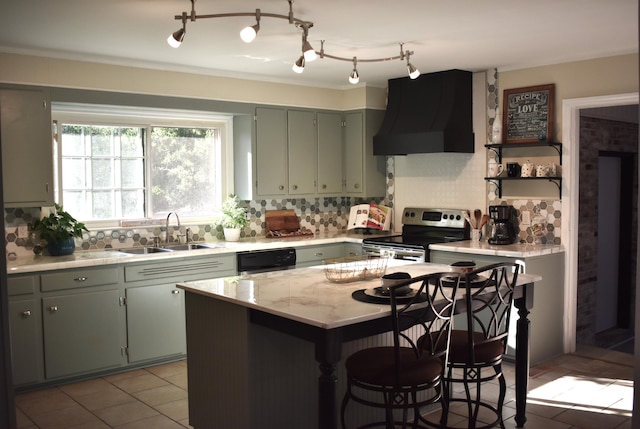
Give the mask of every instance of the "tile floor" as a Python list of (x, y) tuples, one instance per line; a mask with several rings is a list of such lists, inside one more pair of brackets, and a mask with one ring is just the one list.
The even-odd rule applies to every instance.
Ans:
[[(16, 399), (19, 429), (101, 429), (106, 428), (129, 429), (173, 429), (188, 428), (186, 361), (181, 361), (51, 388), (18, 394)], [(531, 368), (526, 429), (630, 429), (633, 394), (633, 355), (596, 348), (580, 347), (576, 354), (561, 356), (547, 363)], [(505, 372), (510, 386), (504, 414), (507, 429), (515, 428), (513, 393), (513, 365), (505, 364)], [(495, 394), (495, 388), (486, 390)]]

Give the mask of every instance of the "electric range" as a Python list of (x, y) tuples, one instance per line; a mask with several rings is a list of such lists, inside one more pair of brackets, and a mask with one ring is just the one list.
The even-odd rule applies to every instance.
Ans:
[(466, 240), (470, 239), (470, 228), (464, 217), (465, 210), (458, 209), (419, 208), (410, 207), (404, 209), (402, 217), (402, 235), (368, 238), (363, 240), (363, 251), (367, 254), (379, 255), (386, 252), (391, 253), (395, 259), (406, 259), (429, 263), (429, 245), (433, 244)]

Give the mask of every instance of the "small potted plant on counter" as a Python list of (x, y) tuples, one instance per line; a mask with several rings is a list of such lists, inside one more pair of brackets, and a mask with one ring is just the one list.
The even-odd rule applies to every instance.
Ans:
[(241, 229), (248, 225), (248, 220), (245, 209), (239, 206), (239, 198), (235, 195), (231, 194), (222, 204), (221, 213), (216, 219), (215, 224), (218, 231), (222, 228), (224, 235), (226, 241), (238, 241), (240, 237)]
[(41, 219), (37, 219), (30, 225), (32, 231), (42, 240), (47, 241), (46, 248), (51, 256), (55, 256), (68, 255), (73, 253), (75, 249), (75, 237), (81, 238), (83, 233), (88, 231), (84, 224), (78, 221), (67, 212), (63, 210), (62, 206), (55, 204), (55, 210)]

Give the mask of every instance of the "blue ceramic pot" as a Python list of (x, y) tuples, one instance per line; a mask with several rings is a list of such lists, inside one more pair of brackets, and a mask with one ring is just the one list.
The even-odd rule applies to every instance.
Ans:
[(68, 239), (50, 243), (47, 244), (47, 250), (51, 256), (60, 256), (73, 254), (75, 250), (75, 242), (73, 237)]

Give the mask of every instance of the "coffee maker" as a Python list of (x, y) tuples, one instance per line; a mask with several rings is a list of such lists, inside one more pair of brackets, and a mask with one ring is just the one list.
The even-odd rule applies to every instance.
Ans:
[(490, 244), (501, 245), (505, 245), (514, 243), (516, 239), (516, 234), (514, 224), (514, 219), (515, 211), (512, 205), (500, 205), (496, 206), (489, 206), (489, 217), (491, 220), (491, 232), (487, 242)]

